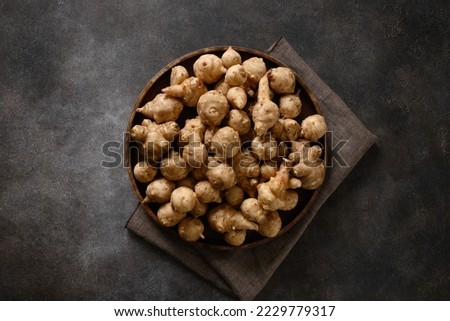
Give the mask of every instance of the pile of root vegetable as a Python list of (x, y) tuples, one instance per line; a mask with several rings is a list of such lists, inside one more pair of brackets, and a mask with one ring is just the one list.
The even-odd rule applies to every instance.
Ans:
[[(160, 224), (167, 227), (178, 226), (178, 232), (183, 240), (193, 242), (204, 237), (204, 224), (208, 224), (213, 231), (223, 234), (223, 240), (237, 247), (245, 242), (247, 231), (252, 229), (265, 237), (275, 237), (282, 228), (281, 214), (294, 208), (298, 202), (297, 188), (317, 189), (324, 180), (325, 168), (320, 145), (314, 143), (324, 136), (327, 126), (323, 117), (317, 113), (299, 120), (302, 106), (294, 73), (287, 67), (278, 67), (267, 70), (265, 60), (257, 56), (243, 61), (238, 52), (231, 47), (220, 56), (205, 53), (194, 62), (192, 76), (181, 64), (171, 69), (170, 85), (137, 111), (145, 117), (141, 124), (133, 126), (130, 133), (133, 140), (141, 143), (141, 154), (146, 158), (137, 163), (133, 170), (135, 178), (140, 182), (148, 185), (143, 203), (159, 203), (156, 215)], [(197, 114), (182, 124), (180, 116), (184, 108), (196, 108)]]

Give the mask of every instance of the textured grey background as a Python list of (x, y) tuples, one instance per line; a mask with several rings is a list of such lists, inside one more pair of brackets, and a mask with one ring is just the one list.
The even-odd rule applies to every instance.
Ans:
[(303, 1), (111, 1), (2, 1), (0, 5), (0, 104), (1, 108), (0, 173), (0, 299), (128, 300), (231, 299), (180, 265), (174, 260), (122, 228), (135, 206), (136, 200), (124, 168), (101, 169), (103, 142), (121, 140), (130, 111), (139, 92), (154, 73), (171, 60), (187, 52), (212, 45), (233, 44), (264, 50), (281, 36), (285, 37), (327, 84), (342, 97), (379, 140), (326, 204), (257, 299), (264, 300), (352, 299), (359, 300), (409, 300), (450, 299), (449, 144), (449, 20), (450, 8), (446, 1)]

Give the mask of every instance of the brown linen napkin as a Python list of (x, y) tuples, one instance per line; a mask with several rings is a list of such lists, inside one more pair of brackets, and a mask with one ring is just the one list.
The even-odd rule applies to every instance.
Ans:
[[(335, 166), (327, 169), (327, 177), (315, 202), (303, 219), (299, 222), (286, 233), (265, 245), (251, 249), (225, 252), (194, 247), (170, 235), (156, 224), (145, 212), (142, 207), (138, 206), (128, 221), (126, 227), (149, 242), (157, 246), (178, 260), (183, 264), (219, 288), (243, 300), (251, 300), (258, 294), (298, 240), (314, 217), (321, 206), (350, 172), (377, 138), (365, 127), (338, 95), (331, 90), (303, 60), (284, 38), (280, 38), (275, 44), (268, 49), (268, 53), (289, 65), (303, 80), (305, 85), (316, 97), (329, 126), (329, 130), (333, 132), (333, 141), (348, 140), (347, 144), (339, 151), (339, 155), (344, 159), (348, 166)], [(330, 159), (334, 156), (330, 152)]]

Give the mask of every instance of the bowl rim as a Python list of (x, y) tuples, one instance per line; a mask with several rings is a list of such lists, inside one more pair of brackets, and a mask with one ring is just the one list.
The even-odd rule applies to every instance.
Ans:
[[(163, 75), (174, 67), (189, 59), (205, 54), (221, 51), (225, 51), (230, 47), (237, 51), (263, 58), (279, 66), (290, 68), (293, 72), (297, 81), (305, 91), (311, 100), (315, 109), (317, 114), (323, 115), (317, 99), (308, 87), (291, 66), (270, 55), (266, 52), (241, 46), (227, 45), (221, 45), (198, 49), (185, 54), (171, 61), (158, 71), (147, 83), (141, 91), (133, 107), (128, 120), (126, 129), (123, 149), (124, 155), (124, 165), (127, 170), (131, 184), (140, 204), (148, 215), (166, 232), (178, 236), (173, 229), (163, 226), (159, 224), (156, 215), (147, 204), (142, 203), (143, 199), (141, 195), (134, 176), (129, 153), (130, 133), (135, 117), (137, 108), (141, 107), (144, 98), (150, 89)], [(293, 220), (281, 228), (280, 232), (273, 238), (266, 237), (249, 243), (245, 243), (239, 246), (215, 244), (210, 244), (203, 242), (184, 242), (202, 248), (221, 250), (237, 250), (254, 248), (268, 243), (284, 234), (288, 231), (304, 217), (316, 200), (321, 190), (321, 186), (314, 191), (307, 203), (296, 216)], [(323, 159), (325, 164), (328, 164), (328, 151), (329, 147), (325, 134), (324, 143)], [(326, 178), (327, 166), (325, 166), (325, 180)]]

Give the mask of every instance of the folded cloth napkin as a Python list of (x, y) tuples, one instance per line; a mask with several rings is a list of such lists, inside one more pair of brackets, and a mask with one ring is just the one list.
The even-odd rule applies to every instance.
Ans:
[[(343, 140), (349, 141), (339, 152), (339, 156), (346, 162), (346, 166), (336, 166), (327, 168), (326, 179), (316, 200), (305, 216), (293, 227), (286, 233), (266, 244), (252, 249), (229, 251), (216, 251), (205, 248), (197, 248), (170, 235), (153, 221), (139, 204), (131, 216), (126, 227), (150, 243), (160, 248), (205, 279), (224, 291), (242, 300), (251, 300), (259, 293), (299, 239), (322, 205), (350, 172), (376, 139), (374, 135), (364, 127), (362, 123), (337, 94), (332, 91), (303, 60), (284, 38), (281, 38), (267, 50), (269, 54), (285, 63), (293, 69), (304, 82), (304, 87), (315, 95), (323, 114), (327, 121), (329, 129), (332, 133), (334, 143)], [(332, 151), (328, 157), (333, 157)]]

